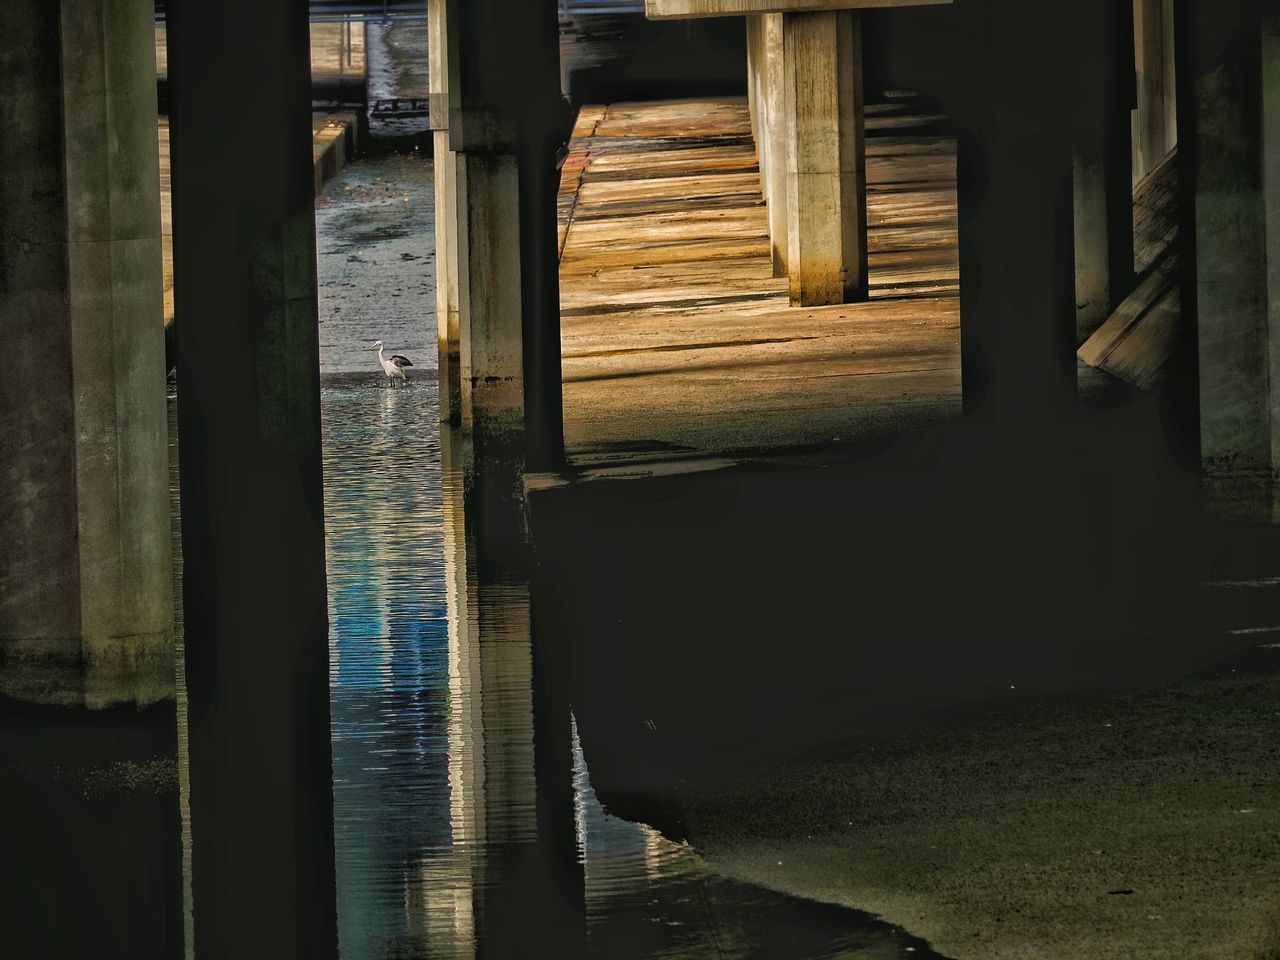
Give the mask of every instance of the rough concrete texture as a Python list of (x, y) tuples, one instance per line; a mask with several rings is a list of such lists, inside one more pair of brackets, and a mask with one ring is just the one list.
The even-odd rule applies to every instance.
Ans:
[(867, 909), (929, 940), (940, 953), (963, 960), (1152, 958), (1266, 960), (1280, 954), (1280, 644), (1266, 644), (1206, 673), (1162, 688), (1082, 700), (1044, 699), (942, 715), (782, 768), (765, 783), (689, 799), (683, 811), (694, 845), (720, 872), (794, 895)]
[(159, 182), (155, 133), (156, 98), (151, 6), (139, 1), (78, 0), (57, 5), (34, 3), (5, 4), (0, 22), (6, 95), (0, 121), (7, 132), (0, 156), (6, 174), (0, 188), (0, 351), (8, 360), (0, 394), (0, 446), (5, 464), (0, 486), (0, 538), (6, 545), (0, 565), (0, 693), (22, 699), (65, 705), (145, 704), (172, 695), (171, 600), (166, 487)]

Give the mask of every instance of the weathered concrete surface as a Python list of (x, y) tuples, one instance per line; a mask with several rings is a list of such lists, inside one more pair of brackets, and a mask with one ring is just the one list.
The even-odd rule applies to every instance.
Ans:
[(1198, 343), (1201, 458), (1209, 496), (1226, 514), (1255, 519), (1275, 519), (1280, 467), (1280, 322), (1267, 269), (1280, 257), (1272, 248), (1280, 214), (1275, 176), (1280, 150), (1274, 132), (1280, 107), (1280, 40), (1274, 30), (1261, 30), (1260, 6), (1247, 0), (1233, 0), (1208, 10), (1193, 4), (1188, 10), (1189, 89), (1181, 132), (1192, 148), (1185, 154), (1194, 191), (1195, 281)]
[(788, 268), (788, 183), (789, 179), (786, 137), (786, 86), (787, 66), (783, 36), (783, 23), (780, 15), (766, 15), (760, 18), (764, 64), (762, 72), (763, 95), (761, 99), (763, 123), (762, 128), (768, 136), (763, 147), (768, 164), (762, 172), (765, 178), (762, 184), (767, 206), (774, 276), (785, 276)]
[(1039, 700), (937, 716), (784, 768), (748, 789), (690, 797), (682, 810), (696, 849), (728, 875), (800, 896), (868, 909), (930, 941), (938, 951), (957, 960), (1117, 960), (1139, 957), (1262, 960), (1280, 951), (1280, 783), (1275, 776), (1280, 739), (1280, 648), (1271, 643), (1219, 669), (1166, 687), (1084, 700)]
[(787, 262), (791, 305), (812, 306), (854, 302), (865, 299), (867, 291), (867, 186), (862, 76), (861, 19), (853, 12), (783, 14), (782, 23), (785, 86), (783, 114), (769, 119), (784, 126), (787, 170)]
[(560, 87), (557, 7), (548, 0), (529, 0), (515, 13), (496, 0), (446, 4), (443, 16), (430, 20), (433, 47), (447, 46), (448, 148), (457, 155), (454, 198), (455, 224), (447, 233), (458, 254), (460, 420), (481, 446), (498, 445), (544, 470), (561, 464), (562, 448), (557, 251), (557, 172), (555, 161), (564, 123)]
[(1132, 116), (1133, 177), (1135, 183), (1153, 170), (1177, 144), (1177, 134), (1174, 23), (1174, 0), (1133, 0), (1137, 94), (1137, 107)]
[(1181, 261), (1176, 245), (1178, 231), (1177, 184), (1177, 155), (1174, 151), (1145, 176), (1134, 189), (1133, 212), (1135, 243), (1135, 265), (1139, 278), (1134, 290), (1076, 352), (1080, 360), (1143, 389), (1155, 389), (1169, 380), (1180, 341), (1181, 307)]
[(943, 138), (878, 136), (874, 118), (868, 143), (870, 302), (829, 307), (791, 308), (785, 279), (773, 277), (768, 228), (744, 100), (621, 104), (583, 110), (572, 142), (562, 205), (563, 253), (561, 275), (566, 447), (577, 467), (641, 460), (714, 456), (764, 449), (783, 451), (865, 438), (957, 416), (960, 403), (953, 141)]
[[(184, 578), (184, 643), (189, 712), (193, 849), (212, 852), (193, 859), (193, 895), (202, 915), (195, 927), (195, 955), (330, 959), (337, 955), (329, 706), (328, 631), (320, 426), (313, 137), (306, 5), (262, 5), (250, 0), (226, 0), (218, 5), (176, 3), (168, 10), (173, 134), (174, 263)], [(228, 122), (227, 103), (236, 104), (235, 122)]]
[(1063, 59), (1061, 123), (1070, 131), (1073, 154), (1073, 191), (1076, 316), (1076, 345), (1084, 343), (1131, 291), (1134, 283), (1134, 250), (1132, 208), (1133, 173), (1132, 116), (1134, 77), (1133, 10), (1128, 1), (1117, 3), (1106, 0), (1078, 0), (1058, 42), (1065, 47), (1089, 51), (1089, 56)]
[[(317, 112), (312, 114), (313, 154), (315, 189), (317, 196), (329, 181), (353, 159), (357, 146), (357, 119), (352, 113), (343, 111)], [(160, 179), (160, 197), (163, 249), (163, 313), (165, 325), (171, 324), (174, 316), (173, 278), (172, 189), (170, 133), (168, 117), (160, 117), (158, 124)]]
[(139, 0), (123, 3), (77, 0), (60, 4), (21, 2), (0, 9), (5, 94), (0, 112), (0, 272), (0, 351), (7, 359), (0, 385), (0, 542), (0, 694), (34, 702), (95, 707), (149, 703), (173, 695), (172, 600), (169, 578), (159, 196), (155, 135), (156, 105), (150, 5)]
[[(460, 288), (466, 269), (466, 259), (456, 239), (458, 231), (458, 157), (450, 150), (447, 109), (439, 109), (431, 118), (433, 133), (434, 189), (437, 200), (435, 217), (437, 350), (439, 378), (439, 411), (442, 422), (458, 425), (461, 421), (462, 409), (460, 372), (461, 348)], [(429, 86), (437, 96), (436, 103), (448, 104), (449, 77), (446, 0), (439, 0), (429, 7)]]

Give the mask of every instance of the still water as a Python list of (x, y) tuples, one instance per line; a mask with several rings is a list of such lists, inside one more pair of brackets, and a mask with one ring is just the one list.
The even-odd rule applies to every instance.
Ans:
[[(704, 958), (847, 958), (936, 957), (926, 943), (865, 914), (788, 897), (719, 877), (694, 852), (647, 827), (609, 815), (596, 798), (571, 715), (548, 714), (540, 694), (532, 627), (537, 603), (527, 575), (487, 558), (475, 535), (475, 468), (464, 439), (441, 429), (430, 357), (431, 223), (397, 194), (430, 194), (429, 160), (405, 155), (359, 162), (330, 184), (319, 206), (323, 439), (338, 923), (342, 960), (498, 957)], [(417, 361), (409, 386), (389, 389), (366, 344), (379, 336)], [(192, 956), (191, 833), (186, 786), (181, 798), (187, 956)], [(181, 532), (177, 519), (176, 418), (170, 397), (175, 580), (181, 579)], [(394, 264), (428, 280), (372, 283), (360, 271)], [(186, 715), (179, 655), (179, 782), (186, 785)], [(374, 290), (386, 293), (387, 311), (378, 311)], [(178, 648), (181, 653), (181, 592), (178, 588)]]
[[(534, 869), (538, 830), (530, 587), (507, 571), (486, 569), (468, 533), (462, 445), (439, 429), (434, 379), (426, 378), (394, 390), (372, 375), (328, 380), (322, 394), (331, 638), (331, 695), (340, 944), (344, 960), (392, 957), (467, 957), (485, 954), (483, 913), (506, 894), (521, 895), (521, 873)], [(579, 943), (563, 944), (564, 952), (609, 957), (932, 957), (925, 943), (857, 913), (786, 898), (717, 877), (690, 849), (604, 811), (591, 790), (588, 768), (569, 726), (572, 847), (567, 853), (580, 875), (582, 900), (554, 905), (579, 915)]]

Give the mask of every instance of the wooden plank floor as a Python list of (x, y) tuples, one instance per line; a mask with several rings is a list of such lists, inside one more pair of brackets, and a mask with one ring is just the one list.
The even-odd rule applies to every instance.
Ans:
[(784, 278), (772, 277), (766, 215), (744, 99), (615, 104), (582, 110), (563, 170), (560, 196), (562, 334), (566, 446), (572, 464), (585, 468), (656, 460), (789, 453), (897, 432), (960, 415), (960, 374), (954, 142), (942, 136), (900, 136), (901, 119), (868, 122), (870, 302), (819, 308), (790, 308)]

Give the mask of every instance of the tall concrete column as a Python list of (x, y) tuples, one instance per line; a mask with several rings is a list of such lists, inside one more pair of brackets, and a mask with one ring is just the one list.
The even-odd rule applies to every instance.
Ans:
[(1137, 92), (1137, 105), (1132, 119), (1134, 182), (1156, 167), (1177, 143), (1176, 97), (1174, 34), (1174, 0), (1133, 0), (1134, 10), (1135, 57)]
[(170, 71), (174, 257), (183, 539), (186, 672), (188, 695), (196, 956), (320, 960), (337, 954), (320, 407), (308, 16), (306, 3), (261, 3), (256, 0), (171, 0), (166, 4)]
[(0, 6), (0, 324), (0, 352), (6, 366), (0, 381), (0, 676), (0, 695), (40, 703), (97, 708), (120, 704), (144, 705), (173, 695), (172, 610), (153, 7), (145, 0), (14, 0)]
[(457, 225), (455, 240), (466, 268), (459, 272), (460, 351), (462, 420), (482, 443), (520, 449), (533, 469), (557, 469), (563, 460), (556, 201), (558, 178), (554, 157), (562, 134), (557, 6), (550, 0), (533, 0), (514, 9), (500, 0), (447, 4), (444, 28), (448, 54), (449, 144), (459, 156), (456, 187)]
[(1133, 161), (1131, 134), (1134, 85), (1133, 11), (1129, 5), (1108, 0), (1081, 0), (1065, 41), (1081, 54), (1068, 60), (1071, 73), (1064, 79), (1074, 140), (1073, 169), (1077, 319), (1077, 343), (1082, 343), (1101, 326), (1134, 286), (1133, 209), (1132, 207)]
[(1194, 311), (1197, 318), (1201, 456), (1207, 492), (1215, 508), (1224, 514), (1258, 520), (1276, 520), (1276, 488), (1280, 459), (1280, 250), (1280, 58), (1276, 19), (1256, 0), (1226, 0), (1211, 7), (1190, 3), (1179, 6), (1179, 30), (1188, 29), (1179, 53), (1189, 55), (1185, 76), (1190, 89), (1179, 87), (1179, 98), (1187, 100), (1179, 119), (1190, 168), (1186, 172), (1194, 187)]
[(759, 115), (759, 101), (762, 95), (763, 53), (761, 42), (761, 15), (750, 15), (745, 18), (747, 77), (747, 100), (752, 132), (757, 158), (762, 170), (765, 162)]
[(448, 120), (449, 103), (448, 82), (449, 75), (446, 0), (433, 0), (428, 6), (429, 26), (430, 115), (433, 132), (433, 154), (435, 197), (436, 301), (439, 352), (438, 366), (440, 415), (442, 421), (456, 425), (461, 424), (462, 408), (460, 370), (461, 358), (460, 335), (460, 278), (465, 276), (465, 265), (457, 240), (457, 215), (458, 158), (449, 145)]
[(1077, 5), (1066, 0), (1033, 7), (1018, 0), (988, 0), (954, 7), (954, 32), (946, 41), (968, 51), (964, 68), (947, 72), (940, 88), (959, 132), (957, 167), (963, 399), (966, 414), (998, 427), (993, 437), (1024, 429), (1037, 438), (1074, 399), (1076, 332), (1073, 299), (1071, 135), (1063, 119), (1064, 58), (1080, 52), (1063, 44), (1043, 44), (1044, 36), (1059, 36), (1074, 20)]
[(514, 152), (461, 151), (457, 154), (456, 193), (456, 239), (459, 260), (467, 262), (466, 275), (460, 274), (459, 313), (465, 322), (459, 327), (462, 422), (484, 442), (493, 441), (502, 445), (523, 444), (525, 423), (523, 341), (518, 198), (518, 167)]
[(786, 72), (786, 106), (789, 238), (788, 259), (791, 303), (804, 306), (850, 302), (867, 297), (866, 187), (861, 66), (860, 14), (852, 11), (782, 14), (782, 26)]
[(764, 171), (773, 272), (775, 276), (787, 276), (788, 238), (788, 203), (789, 183), (787, 137), (786, 84), (787, 69), (782, 14), (768, 14), (761, 17), (761, 25), (764, 66), (762, 81), (763, 93), (761, 98), (762, 132), (768, 161)]

